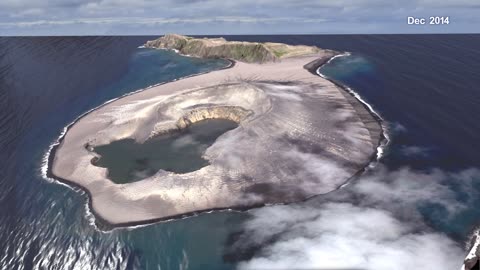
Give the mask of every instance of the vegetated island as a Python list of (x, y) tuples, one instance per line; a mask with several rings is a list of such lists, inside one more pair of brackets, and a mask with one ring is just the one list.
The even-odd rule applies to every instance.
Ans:
[(296, 46), (279, 43), (265, 42), (267, 43), (234, 41), (228, 41), (223, 38), (196, 38), (175, 34), (170, 34), (148, 42), (144, 46), (150, 48), (173, 49), (184, 55), (203, 58), (222, 58), (235, 60), (250, 63), (257, 63), (276, 62), (286, 58), (305, 55), (322, 53), (326, 55), (331, 54), (335, 54), (335, 52), (327, 50), (323, 50), (314, 46), (296, 45)]
[[(276, 43), (229, 42), (224, 39), (194, 38), (178, 35), (167, 35), (156, 40), (147, 42), (144, 47), (176, 50), (182, 54), (198, 57), (221, 58), (237, 60), (227, 68), (162, 84), (120, 98), (97, 108), (78, 118), (50, 151), (48, 175), (63, 182), (80, 187), (88, 192), (92, 211), (98, 219), (112, 226), (128, 226), (181, 217), (215, 209), (245, 209), (268, 204), (296, 202), (337, 189), (371, 162), (382, 139), (382, 128), (377, 118), (360, 102), (340, 87), (315, 73), (317, 68), (339, 53), (310, 46), (294, 46)], [(189, 171), (182, 166), (190, 161), (189, 157), (168, 156), (181, 170), (168, 167), (149, 173), (140, 169), (134, 172), (135, 180), (127, 183), (117, 183), (108, 168), (106, 159), (121, 160), (126, 155), (116, 151), (108, 157), (99, 155), (100, 150), (117, 144), (134, 148), (149, 143), (169, 146), (168, 151), (191, 150), (192, 145), (201, 146), (191, 154), (199, 154), (206, 162)], [(199, 143), (215, 127), (199, 128), (195, 125), (214, 120), (234, 122), (224, 133), (218, 133), (210, 146)], [(133, 161), (135, 168), (147, 168), (152, 162), (147, 158), (135, 157)], [(155, 149), (144, 147), (149, 154), (156, 156)], [(128, 147), (125, 153), (142, 155)], [(161, 140), (172, 140), (170, 145)], [(192, 130), (200, 129), (198, 134)]]

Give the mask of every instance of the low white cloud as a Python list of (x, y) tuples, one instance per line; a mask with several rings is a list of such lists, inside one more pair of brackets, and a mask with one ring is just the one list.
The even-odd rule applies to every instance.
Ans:
[(401, 150), (402, 154), (403, 154), (407, 156), (428, 156), (431, 150), (428, 148), (420, 146), (404, 146)]
[(402, 133), (403, 133), (407, 132), (407, 128), (401, 124), (396, 122), (394, 123), (392, 123), (389, 127), (393, 132)]
[(307, 194), (312, 192), (318, 194), (325, 193), (325, 189), (329, 191), (334, 189), (343, 183), (338, 181), (344, 181), (350, 177), (351, 173), (337, 163), (329, 160), (319, 155), (303, 152), (296, 148), (282, 154), (289, 160), (291, 164), (296, 164), (300, 168), (293, 177), (298, 179), (298, 186), (302, 188)]
[[(0, 26), (8, 26), (29, 27), (34, 26), (49, 25), (53, 26), (58, 25), (93, 24), (112, 24), (116, 25), (120, 24), (139, 25), (151, 25), (174, 24), (181, 24), (188, 23), (195, 24), (221, 22), (236, 23), (287, 22), (302, 22), (305, 20), (301, 18), (268, 18), (246, 17), (227, 17), (195, 18), (154, 18), (132, 17), (93, 18), (84, 18), (61, 20), (40, 20), (28, 21), (0, 22)], [(325, 21), (319, 18), (314, 20), (317, 22)], [(42, 12), (39, 8), (34, 11), (40, 13)], [(311, 22), (310, 18), (308, 21)]]
[[(464, 253), (459, 245), (444, 235), (430, 232), (415, 233), (415, 227), (402, 222), (386, 211), (373, 208), (358, 207), (347, 203), (327, 203), (321, 209), (301, 208), (284, 210), (283, 218), (288, 217), (296, 221), (281, 235), (279, 240), (262, 251), (262, 255), (254, 258), (247, 262), (240, 263), (239, 269), (359, 269), (381, 270), (388, 269), (392, 270), (417, 269), (459, 269), (463, 261)], [(260, 211), (255, 215), (267, 215), (271, 218), (275, 210), (271, 209), (266, 211)], [(258, 237), (257, 228), (248, 232), (253, 233), (252, 237)], [(269, 225), (265, 224), (264, 230), (261, 234), (267, 232)], [(276, 224), (283, 224), (281, 220), (272, 220)], [(312, 219), (312, 213), (318, 215)]]
[[(370, 270), (399, 269), (460, 269), (467, 252), (464, 247), (444, 234), (433, 230), (425, 221), (416, 208), (425, 203), (433, 204), (444, 208), (449, 214), (443, 218), (448, 221), (464, 209), (469, 200), (478, 196), (478, 191), (473, 188), (472, 183), (480, 178), (480, 171), (476, 169), (465, 170), (458, 173), (448, 173), (437, 170), (429, 173), (414, 172), (408, 169), (403, 169), (393, 172), (381, 168), (373, 174), (363, 178), (345, 188), (302, 204), (269, 207), (252, 211), (252, 218), (244, 224), (244, 231), (233, 245), (232, 250), (240, 252), (253, 247), (261, 247), (251, 259), (245, 260), (238, 264), (238, 269), (366, 269)], [(450, 185), (453, 180), (466, 196), (464, 203), (458, 201)]]

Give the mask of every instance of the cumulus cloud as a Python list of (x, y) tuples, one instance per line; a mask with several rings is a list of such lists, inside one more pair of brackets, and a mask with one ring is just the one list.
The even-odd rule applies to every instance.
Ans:
[[(262, 250), (262, 256), (258, 256), (247, 262), (240, 263), (239, 269), (380, 269), (459, 269), (464, 256), (463, 250), (453, 241), (444, 235), (436, 233), (415, 233), (415, 227), (401, 222), (388, 212), (372, 208), (364, 208), (345, 203), (327, 203), (320, 209), (292, 209), (288, 210), (287, 216), (293, 217), (297, 222), (288, 228), (275, 243)], [(310, 218), (310, 211), (317, 214), (315, 218)]]
[(342, 183), (338, 181), (348, 179), (351, 174), (351, 172), (347, 170), (336, 162), (331, 161), (319, 155), (303, 152), (296, 148), (294, 148), (289, 151), (282, 154), (289, 159), (291, 164), (296, 164), (299, 169), (295, 171), (294, 178), (299, 179), (299, 183), (298, 186), (302, 188), (305, 192), (309, 193), (313, 192), (319, 194), (323, 193), (327, 190), (329, 191), (334, 189)]
[[(243, 231), (232, 244), (231, 251), (236, 254), (248, 254), (249, 249), (256, 250), (251, 258), (240, 258), (239, 269), (389, 269), (460, 269), (466, 254), (464, 247), (447, 236), (432, 229), (417, 209), (424, 204), (435, 205), (442, 208), (448, 213), (444, 218), (448, 221), (462, 211), (468, 201), (479, 195), (472, 185), (480, 176), (480, 170), (472, 169), (453, 174), (436, 170), (429, 173), (420, 173), (406, 169), (390, 172), (383, 167), (375, 172), (359, 180), (345, 188), (302, 204), (269, 207), (252, 211), (252, 217), (245, 222)], [(453, 179), (466, 198), (463, 202), (459, 202), (450, 184)]]
[[(241, 17), (223, 17), (183, 18), (179, 17), (169, 18), (154, 18), (132, 17), (121, 17), (83, 18), (60, 20), (41, 20), (12, 22), (0, 22), (0, 26), (16, 26), (23, 27), (28, 26), (51, 25), (49, 26), (62, 25), (89, 24), (101, 24), (122, 25), (126, 24), (143, 25), (162, 25), (169, 24), (190, 23), (194, 24), (209, 23), (219, 23), (223, 22), (232, 23), (254, 23), (292, 21), (297, 21), (301, 22), (305, 20), (298, 18), (260, 18), (243, 16)], [(30, 9), (20, 13), (23, 15), (30, 14), (36, 12), (41, 13), (41, 9)], [(323, 19), (316, 19), (312, 21), (310, 19), (309, 22), (321, 22)]]
[[(269, 0), (220, 1), (216, 0), (199, 1), (195, 0), (165, 1), (142, 0), (138, 1), (128, 0), (62, 0), (46, 1), (34, 0), (0, 1), (0, 34), (11, 33), (25, 33), (38, 34), (40, 29), (50, 34), (58, 35), (67, 30), (72, 34), (103, 34), (107, 33), (126, 34), (179, 32), (194, 34), (233, 34), (264, 33), (367, 33), (374, 32), (378, 33), (422, 31), (460, 31), (464, 32), (477, 31), (474, 25), (479, 20), (475, 9), (479, 7), (478, 1), (472, 0), (455, 1), (451, 0), (436, 1), (424, 0), (394, 1), (375, 0), (307, 1), (299, 1), (289, 0), (280, 2)], [(439, 15), (455, 17), (455, 24), (430, 28), (410, 28), (405, 21), (407, 16), (421, 16)], [(463, 27), (471, 25), (467, 30)], [(130, 25), (129, 29), (123, 26)]]

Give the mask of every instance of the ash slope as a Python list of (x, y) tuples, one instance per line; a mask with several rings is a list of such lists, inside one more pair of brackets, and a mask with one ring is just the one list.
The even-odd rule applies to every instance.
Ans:
[[(333, 54), (324, 52), (319, 54), (285, 59), (280, 62), (261, 64), (237, 63), (231, 68), (188, 78), (153, 87), (117, 100), (90, 112), (71, 126), (55, 151), (50, 169), (53, 176), (84, 187), (90, 193), (92, 210), (98, 216), (112, 225), (120, 226), (170, 218), (185, 214), (213, 209), (243, 208), (272, 203), (293, 202), (334, 190), (369, 163), (376, 150), (382, 131), (379, 124), (360, 103), (331, 82), (307, 71), (304, 66), (320, 58), (329, 59)], [(239, 122), (239, 127), (220, 136), (214, 144), (206, 150), (205, 157), (211, 165), (190, 173), (178, 174), (163, 171), (137, 182), (126, 184), (116, 184), (108, 179), (106, 169), (94, 166), (90, 161), (97, 155), (89, 148), (122, 139), (131, 138), (141, 143), (158, 134), (181, 128), (191, 123), (206, 118), (225, 118)]]

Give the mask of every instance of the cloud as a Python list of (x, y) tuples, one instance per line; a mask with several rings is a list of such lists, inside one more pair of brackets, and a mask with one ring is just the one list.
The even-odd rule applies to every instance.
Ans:
[(30, 8), (45, 7), (51, 8), (58, 7), (76, 7), (92, 2), (101, 2), (98, 0), (55, 0), (48, 1), (36, 0), (5, 0), (0, 3), (0, 8), (17, 8), (26, 7)]
[(406, 156), (428, 156), (430, 151), (431, 151), (429, 148), (420, 146), (404, 146), (401, 150), (402, 154)]
[(295, 172), (293, 178), (298, 179), (298, 186), (308, 194), (313, 192), (314, 193), (321, 194), (334, 189), (342, 183), (338, 180), (346, 180), (353, 174), (346, 170), (336, 162), (328, 160), (320, 155), (304, 152), (296, 148), (292, 148), (291, 150), (282, 154), (287, 160), (288, 158), (290, 164), (295, 164), (298, 169)]
[[(451, 0), (436, 1), (426, 0), (392, 1), (377, 0), (301, 1), (288, 0), (280, 2), (271, 0), (224, 1), (214, 0), (197, 1), (193, 0), (174, 1), (130, 0), (57, 0), (51, 1), (29, 0), (14, 1), (8, 0), (0, 2), (0, 34), (16, 32), (10, 29), (18, 27), (17, 33), (25, 33), (39, 34), (41, 30), (51, 34), (61, 34), (65, 31), (76, 34), (97, 34), (108, 33), (127, 34), (131, 31), (137, 34), (154, 32), (159, 33), (174, 32), (201, 34), (289, 33), (375, 33), (447, 31), (479, 31), (473, 26), (479, 21), (475, 8), (479, 7), (478, 1), (470, 0), (455, 1)], [(406, 16), (451, 16), (455, 23), (451, 25), (440, 26), (433, 28), (413, 28), (406, 24)], [(248, 24), (247, 26), (231, 27), (239, 24)]]
[(480, 2), (476, 1), (466, 0), (444, 0), (440, 1), (436, 0), (419, 0), (417, 4), (422, 5), (436, 7), (446, 7), (467, 8), (480, 8)]
[[(297, 220), (296, 223), (289, 227), (274, 244), (262, 250), (262, 256), (258, 256), (247, 262), (240, 263), (239, 269), (372, 269), (400, 269), (459, 269), (463, 260), (464, 252), (456, 243), (444, 235), (436, 233), (416, 233), (414, 226), (403, 223), (387, 212), (373, 208), (364, 208), (345, 203), (327, 203), (320, 210), (312, 209), (290, 209), (285, 215)], [(312, 219), (309, 212), (315, 212), (318, 216)], [(271, 220), (277, 223), (282, 220)], [(255, 230), (253, 236), (257, 236)]]
[[(249, 249), (255, 250), (252, 258), (240, 258), (239, 269), (367, 269), (371, 270), (384, 269), (460, 269), (466, 254), (464, 247), (444, 234), (433, 230), (418, 209), (426, 204), (442, 208), (447, 212), (444, 221), (452, 221), (456, 215), (465, 209), (465, 205), (479, 195), (473, 184), (480, 176), (480, 171), (476, 169), (465, 170), (457, 173), (449, 173), (437, 170), (427, 173), (414, 172), (406, 168), (391, 172), (382, 167), (377, 171), (340, 190), (317, 198), (303, 204), (268, 207), (252, 211), (252, 217), (245, 222), (242, 232), (231, 245), (230, 253), (239, 254), (248, 254)], [(462, 203), (457, 200), (456, 193), (450, 185), (454, 180), (466, 198)]]
[(389, 128), (396, 133), (403, 133), (407, 132), (407, 128), (406, 127), (399, 123), (393, 123), (391, 124), (390, 124)]
[[(251, 23), (291, 21), (303, 22), (303, 19), (299, 18), (267, 18), (245, 17), (232, 17), (194, 18), (190, 19), (186, 18), (153, 18), (131, 17), (118, 17), (116, 18), (83, 18), (63, 20), (41, 20), (18, 22), (0, 22), (0, 26), (18, 26), (20, 27), (46, 25), (48, 26), (63, 25), (88, 24), (126, 24), (149, 25), (178, 24), (193, 23), (193, 24), (226, 22), (231, 23)], [(38, 10), (27, 10), (30, 12), (41, 12)], [(314, 20), (321, 23), (322, 19), (321, 19)]]

